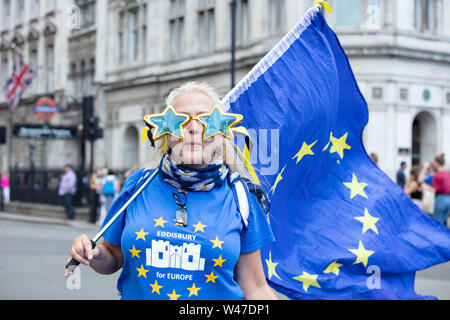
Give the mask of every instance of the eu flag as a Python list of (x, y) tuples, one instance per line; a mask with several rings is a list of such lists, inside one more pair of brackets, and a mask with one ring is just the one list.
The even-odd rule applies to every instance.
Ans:
[[(320, 10), (314, 6), (305, 15), (304, 19), (281, 40), (223, 100), (223, 105), (232, 112), (244, 114), (244, 127), (254, 129), (253, 144), (259, 146), (253, 150), (251, 160), (261, 179), (261, 184), (267, 187), (272, 204), (269, 220), (277, 242), (263, 249), (262, 256), (267, 279), (271, 286), (293, 299), (410, 299), (433, 298), (419, 296), (414, 290), (415, 271), (450, 260), (450, 231), (419, 209), (390, 178), (377, 167), (367, 154), (362, 142), (362, 132), (368, 121), (368, 107), (358, 87), (347, 58), (335, 34), (328, 26)], [(262, 145), (273, 153), (270, 158), (279, 160), (275, 172), (270, 172), (268, 160), (261, 150)]]

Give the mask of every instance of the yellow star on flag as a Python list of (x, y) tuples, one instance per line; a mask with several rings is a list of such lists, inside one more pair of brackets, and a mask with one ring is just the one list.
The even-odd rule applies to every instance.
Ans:
[(140, 254), (141, 250), (136, 250), (135, 246), (133, 244), (133, 248), (132, 249), (128, 249), (132, 254), (132, 258), (135, 257), (140, 258), (139, 256), (139, 252)]
[(357, 256), (357, 257), (356, 261), (352, 264), (362, 263), (366, 268), (368, 262), (368, 258), (373, 254), (376, 252), (371, 250), (366, 250), (363, 245), (361, 241), (359, 241), (359, 244), (358, 249), (347, 249), (351, 252)]
[(300, 150), (292, 159), (298, 158), (297, 159), (296, 164), (297, 164), (302, 160), (305, 155), (314, 155), (314, 152), (310, 149), (317, 143), (317, 139), (316, 141), (309, 145), (305, 142), (303, 142), (303, 144)]
[(349, 150), (352, 148), (346, 142), (348, 135), (348, 133), (345, 133), (342, 137), (338, 139), (334, 137), (331, 134), (330, 141), (332, 145), (330, 149), (330, 153), (334, 153), (337, 152), (342, 160), (344, 156), (344, 150)]
[(334, 273), (337, 277), (339, 274), (340, 270), (339, 268), (344, 265), (337, 263), (337, 260), (333, 262), (322, 272), (326, 274), (330, 273)]
[(364, 216), (360, 217), (355, 217), (353, 218), (363, 223), (363, 228), (362, 233), (364, 234), (366, 231), (371, 230), (375, 232), (378, 236), (378, 230), (375, 224), (381, 219), (377, 218), (376, 218), (371, 215), (370, 214), (367, 209), (366, 207), (365, 210)]
[(157, 295), (160, 295), (160, 291), (159, 290), (164, 287), (159, 285), (158, 284), (156, 279), (154, 284), (149, 284), (152, 288), (152, 292), (150, 293), (155, 293), (155, 292), (159, 294)]
[(272, 194), (274, 194), (276, 188), (279, 182), (283, 179), (282, 175), (286, 167), (285, 165), (284, 167), (278, 175), (274, 184), (270, 190), (272, 191)]
[(149, 234), (148, 232), (144, 232), (144, 231), (143, 227), (139, 232), (134, 232), (138, 235), (137, 236), (136, 240), (141, 239), (143, 239), (145, 242), (145, 236)]
[(204, 276), (207, 278), (206, 283), (207, 283), (211, 281), (211, 282), (215, 283), (215, 279), (219, 277), (215, 275), (214, 274), (212, 270), (211, 274), (207, 275)]
[(191, 288), (187, 288), (188, 291), (189, 289), (190, 295), (189, 293), (189, 297), (192, 295), (198, 296), (198, 291), (202, 288), (198, 288), (194, 285), (196, 284), (194, 282), (193, 285)]
[(166, 294), (169, 296), (170, 300), (178, 300), (178, 298), (182, 295), (177, 295), (175, 290), (175, 288), (171, 294)]
[(352, 178), (352, 182), (343, 182), (344, 185), (351, 190), (350, 200), (351, 199), (358, 195), (368, 198), (368, 197), (365, 192), (364, 189), (367, 185), (368, 184), (359, 182), (355, 174), (353, 174)]
[(330, 138), (327, 144), (323, 149), (323, 152), (327, 150), (331, 142), (331, 137), (333, 137), (333, 133), (331, 131), (330, 136)]
[(213, 243), (213, 247), (211, 248), (215, 248), (217, 247), (223, 250), (222, 245), (224, 242), (225, 241), (220, 241), (217, 235), (215, 239), (216, 240), (209, 240)]
[(146, 270), (142, 264), (140, 268), (136, 268), (137, 271), (139, 272), (138, 277), (143, 276), (146, 278), (146, 273), (150, 271), (148, 270)]
[(211, 259), (216, 263), (213, 266), (213, 267), (218, 266), (223, 267), (222, 264), (226, 261), (227, 261), (226, 259), (222, 259), (222, 255), (220, 255), (218, 259)]
[(308, 288), (311, 286), (315, 287), (320, 289), (321, 287), (317, 281), (317, 279), (318, 275), (316, 275), (310, 274), (304, 271), (303, 270), (303, 274), (292, 278), (295, 280), (302, 282), (304, 291), (307, 292)]
[(163, 219), (162, 215), (159, 219), (152, 219), (156, 222), (155, 223), (154, 227), (161, 226), (163, 228), (164, 228), (164, 224), (168, 222), (164, 220)]
[(205, 232), (204, 229), (207, 225), (203, 225), (200, 221), (195, 225), (192, 225), (195, 227), (195, 231), (194, 232), (200, 231), (204, 233)]
[(271, 256), (271, 251), (269, 251), (269, 259), (270, 260), (266, 259), (265, 260), (267, 267), (269, 280), (273, 277), (271, 276), (276, 276), (277, 278), (281, 280), (281, 279), (277, 273), (276, 270), (276, 265), (277, 267), (278, 263), (273, 262)]

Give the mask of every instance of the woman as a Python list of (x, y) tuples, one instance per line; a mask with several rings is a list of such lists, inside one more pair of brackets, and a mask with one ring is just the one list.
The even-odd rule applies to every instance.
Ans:
[(445, 225), (446, 225), (448, 216), (450, 211), (450, 176), (449, 172), (445, 168), (445, 158), (444, 154), (443, 154), (436, 157), (433, 163), (436, 173), (426, 178), (422, 178), (426, 175), (424, 171), (421, 175), (421, 179), (427, 184), (430, 185), (435, 191), (435, 198), (433, 216), (436, 220)]
[[(250, 193), (248, 225), (244, 225), (229, 183), (230, 177), (239, 173), (238, 166), (229, 155), (229, 141), (221, 135), (216, 135), (211, 139), (204, 139), (208, 131), (200, 121), (200, 115), (213, 115), (216, 110), (211, 107), (219, 104), (219, 97), (208, 85), (191, 82), (171, 92), (166, 101), (179, 114), (194, 116), (185, 121), (180, 131), (184, 139), (166, 139), (157, 146), (161, 156), (159, 174), (127, 209), (125, 214), (105, 233), (103, 243), (92, 250), (88, 237), (84, 235), (74, 239), (69, 259), (74, 258), (102, 274), (111, 274), (123, 268), (117, 285), (124, 299), (277, 299), (266, 282), (260, 256), (260, 247), (275, 241), (264, 213), (256, 197)], [(131, 194), (143, 170), (138, 170), (127, 179), (121, 194)], [(193, 174), (204, 180), (191, 184), (188, 178)], [(157, 134), (158, 129), (152, 133)]]
[(410, 175), (409, 178), (406, 183), (404, 188), (404, 192), (411, 198), (414, 203), (420, 207), (421, 207), (422, 203), (422, 195), (423, 195), (421, 186), (419, 183), (417, 170), (413, 169), (410, 171)]

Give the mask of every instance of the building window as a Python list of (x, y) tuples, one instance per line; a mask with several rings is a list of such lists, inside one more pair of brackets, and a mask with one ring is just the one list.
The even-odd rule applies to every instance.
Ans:
[(24, 22), (24, 0), (18, 0), (16, 6), (16, 15), (17, 19), (16, 24), (23, 24)]
[(95, 24), (95, 8), (96, 2), (91, 0), (87, 1), (76, 1), (76, 3), (80, 10), (81, 20), (81, 28), (87, 28)]
[(47, 77), (46, 82), (46, 89), (47, 93), (53, 92), (54, 88), (54, 48), (53, 44), (47, 45), (46, 60)]
[(10, 26), (11, 5), (11, 4), (10, 0), (3, 0), (3, 17), (2, 15), (3, 24), (2, 22), (3, 29), (8, 29)]
[(381, 0), (340, 0), (336, 2), (336, 26), (353, 27), (365, 27), (375, 29), (381, 28), (382, 9), (381, 11)]
[[(39, 74), (38, 69), (38, 52), (36, 48), (37, 47), (34, 47), (30, 49), (30, 68), (35, 72), (36, 76)], [(37, 83), (38, 83), (37, 79), (34, 79), (31, 83), (30, 90), (32, 94), (36, 94), (37, 92)]]
[(40, 13), (40, 0), (31, 0), (32, 2), (32, 16), (35, 18), (39, 17)]
[(415, 28), (420, 32), (434, 32), (436, 29), (435, 20), (436, 22), (436, 0), (415, 0)]
[(183, 55), (184, 47), (184, 26), (185, 4), (185, 0), (170, 0), (170, 16), (169, 20), (170, 42), (170, 54), (172, 58), (180, 57)]
[(286, 14), (285, 7), (285, 0), (269, 0), (269, 30), (271, 34), (278, 34), (283, 32), (285, 28), (285, 18)]
[(2, 54), (2, 61), (1, 78), (2, 84), (5, 84), (9, 78), (9, 63), (8, 56), (7, 52), (6, 52)]
[(237, 6), (236, 10), (237, 14), (236, 20), (237, 19), (236, 31), (237, 39), (237, 43), (241, 45), (244, 44), (248, 43), (249, 39), (249, 30), (250, 26), (249, 9), (248, 0), (241, 0), (237, 2)]
[(199, 0), (198, 14), (199, 48), (199, 52), (210, 52), (214, 50), (215, 44), (215, 11), (214, 13), (215, 1), (213, 0)]
[(400, 91), (400, 99), (406, 101), (404, 100), (408, 100), (408, 89), (406, 88), (401, 88)]
[(119, 27), (118, 38), (119, 48), (118, 52), (119, 56), (119, 64), (122, 64), (124, 61), (124, 54), (125, 56), (124, 50), (125, 46), (124, 31), (123, 33), (125, 22), (125, 14), (124, 12), (120, 12), (119, 15)]
[(55, 11), (56, 9), (56, 0), (47, 0), (47, 11), (50, 12)]
[(129, 11), (128, 20), (128, 61), (130, 62), (134, 62), (137, 60), (138, 44), (138, 16), (137, 18), (138, 13), (137, 10), (131, 10)]
[(148, 13), (147, 4), (143, 4), (142, 9), (142, 20), (141, 24), (142, 36), (142, 60), (145, 62), (147, 58), (147, 25)]
[(382, 99), (383, 97), (383, 89), (380, 87), (376, 87), (372, 88), (372, 95), (373, 99)]

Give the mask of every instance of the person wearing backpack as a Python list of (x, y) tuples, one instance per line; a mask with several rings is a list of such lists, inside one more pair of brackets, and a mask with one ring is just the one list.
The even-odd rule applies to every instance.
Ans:
[[(152, 143), (157, 142), (156, 148), (160, 157), (155, 169), (139, 169), (126, 179), (120, 195), (113, 204), (102, 228), (103, 242), (92, 248), (92, 242), (86, 234), (73, 239), (68, 262), (74, 259), (102, 274), (111, 274), (122, 269), (117, 286), (123, 300), (161, 299), (172, 300), (192, 299), (207, 300), (276, 299), (275, 294), (266, 282), (259, 249), (275, 240), (262, 205), (259, 200), (254, 176), (237, 161), (233, 152), (228, 152), (232, 146), (229, 131), (243, 116), (225, 113), (220, 108), (220, 100), (215, 91), (205, 83), (189, 82), (171, 92), (166, 100), (167, 106), (164, 113), (146, 116), (145, 122), (154, 126), (148, 135)], [(68, 276), (68, 263), (64, 276)]]
[(109, 168), (107, 174), (103, 179), (103, 186), (102, 184), (100, 199), (101, 197), (101, 205), (102, 207), (100, 211), (101, 213), (97, 224), (101, 225), (103, 222), (114, 201), (120, 192), (120, 184), (118, 179), (115, 174), (113, 169)]

